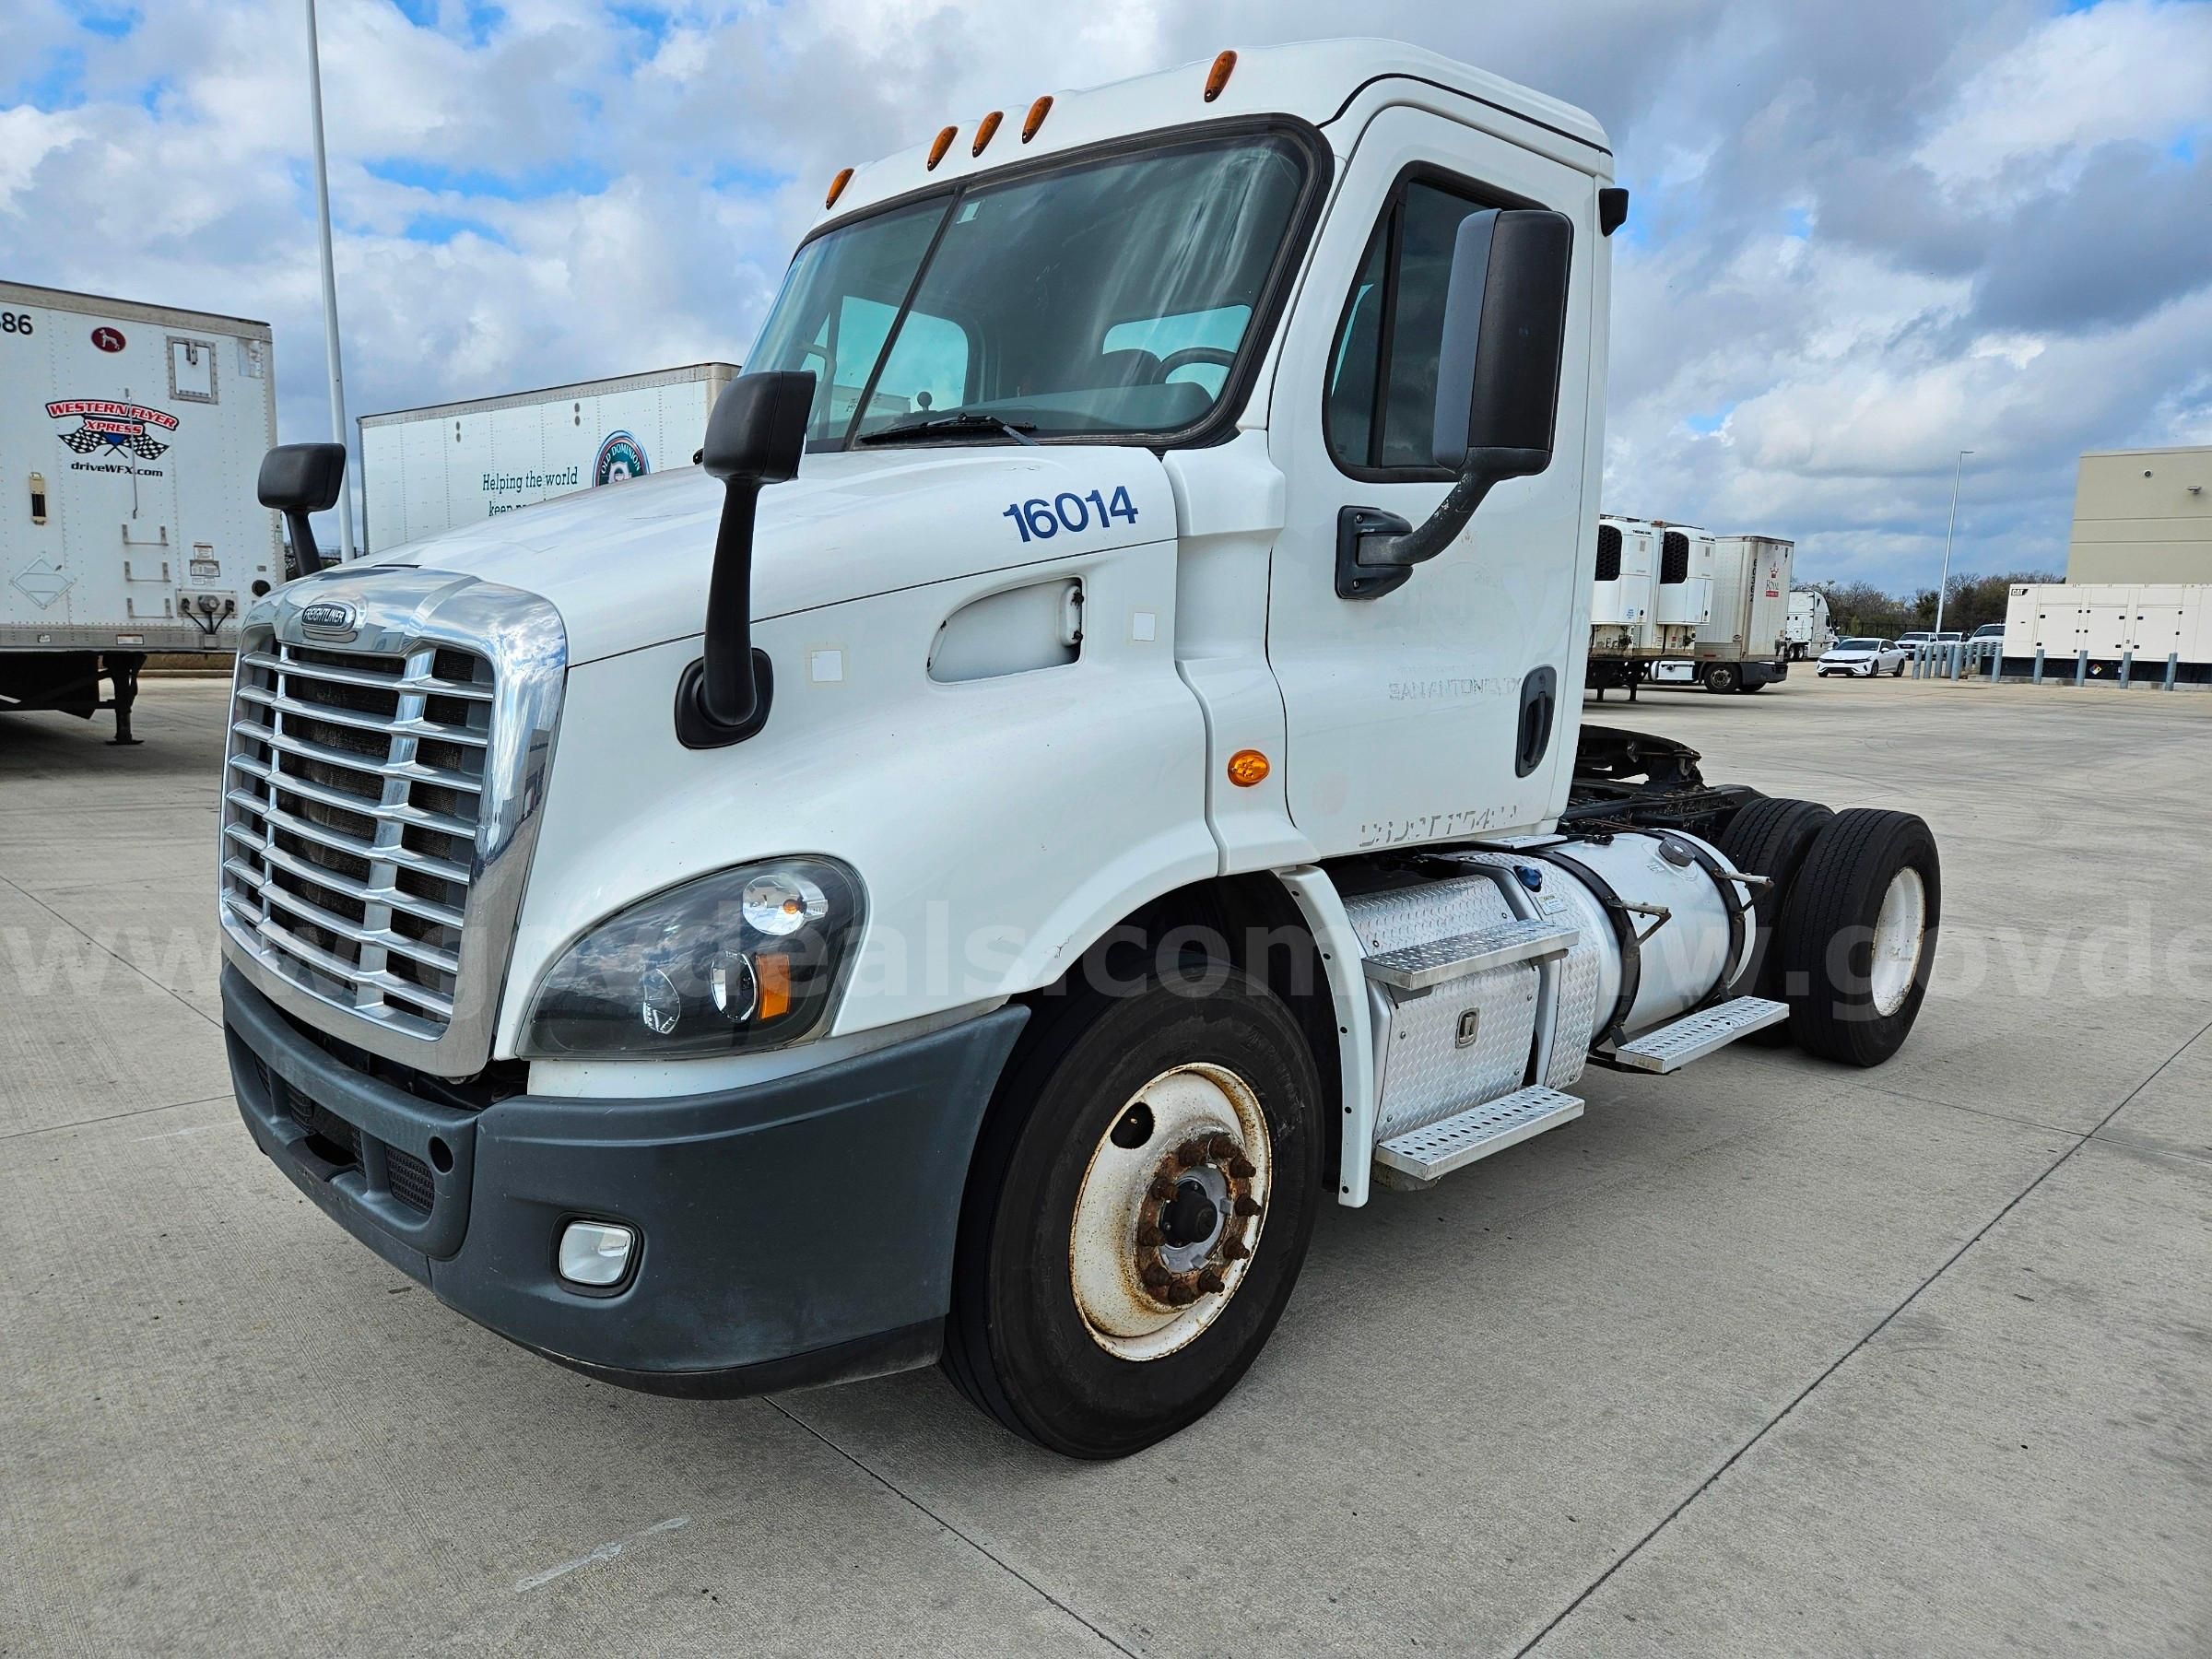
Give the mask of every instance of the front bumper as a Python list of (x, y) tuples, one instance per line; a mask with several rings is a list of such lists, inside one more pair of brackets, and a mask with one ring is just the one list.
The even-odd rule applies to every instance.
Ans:
[[(232, 1076), (241, 1115), (258, 1145), (301, 1191), (354, 1236), (463, 1314), (548, 1358), (613, 1382), (659, 1393), (713, 1397), (765, 1392), (924, 1365), (935, 1357), (949, 1300), (954, 1240), (975, 1132), (1027, 1011), (1018, 1006), (809, 1072), (724, 1092), (647, 1100), (506, 1099), (472, 1113), (429, 1100), (348, 1065), (303, 1033), (233, 969), (221, 981)], [(577, 1217), (622, 1222), (639, 1230), (639, 1253), (628, 1281), (609, 1293), (569, 1288), (554, 1271), (558, 1230)]]

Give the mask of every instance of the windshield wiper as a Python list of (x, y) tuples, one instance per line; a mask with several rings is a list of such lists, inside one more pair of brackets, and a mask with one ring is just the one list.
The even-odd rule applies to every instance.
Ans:
[(888, 426), (859, 436), (853, 441), (860, 445), (885, 442), (903, 438), (993, 432), (1002, 434), (1020, 444), (1035, 446), (1038, 441), (1027, 435), (1035, 429), (1033, 424), (1018, 424), (993, 414), (977, 411), (960, 411)]

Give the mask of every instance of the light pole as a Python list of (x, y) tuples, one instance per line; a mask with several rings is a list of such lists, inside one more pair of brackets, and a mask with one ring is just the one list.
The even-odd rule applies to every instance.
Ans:
[[(344, 399), (320, 73), (315, 0), (305, 0), (310, 72), (311, 113), (319, 219), (321, 269), (333, 435), (339, 444), (347, 444)], [(342, 561), (351, 559), (350, 479), (338, 497), (339, 530), (338, 558)]]
[(1946, 545), (1936, 606), (1934, 630), (1939, 637), (1947, 587), (1947, 575), (1952, 547), (1960, 477), (1964, 458), (1975, 452), (1961, 449), (1955, 465), (1954, 487), (1947, 532)]

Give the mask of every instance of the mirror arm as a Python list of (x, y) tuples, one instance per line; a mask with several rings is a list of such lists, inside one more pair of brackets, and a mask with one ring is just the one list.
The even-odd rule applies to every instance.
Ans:
[(325, 567), (307, 515), (304, 511), (286, 511), (284, 516), (291, 534), (292, 546), (299, 572), (301, 576), (313, 575)]
[(710, 582), (702, 657), (688, 666), (680, 681), (677, 701), (678, 739), (692, 748), (724, 747), (754, 735), (765, 724), (772, 693), (772, 671), (767, 653), (753, 647), (750, 641), (751, 574), (756, 511), (761, 483), (758, 478), (735, 477), (726, 480)]
[(1338, 596), (1347, 599), (1372, 599), (1394, 590), (1407, 580), (1414, 566), (1439, 556), (1458, 538), (1493, 486), (1507, 479), (1543, 471), (1549, 458), (1547, 451), (1487, 448), (1469, 452), (1465, 465), (1445, 497), (1418, 528), (1398, 515), (1372, 508), (1345, 507), (1339, 513), (1336, 582)]

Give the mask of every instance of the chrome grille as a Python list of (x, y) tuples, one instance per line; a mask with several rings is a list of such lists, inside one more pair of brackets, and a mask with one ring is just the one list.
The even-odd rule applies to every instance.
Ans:
[(491, 664), (475, 652), (427, 643), (398, 655), (341, 652), (307, 644), (278, 643), (239, 659), (224, 798), (222, 904), (264, 944), (263, 959), (299, 986), (408, 1033), (434, 1041), (453, 1021), (496, 699)]

